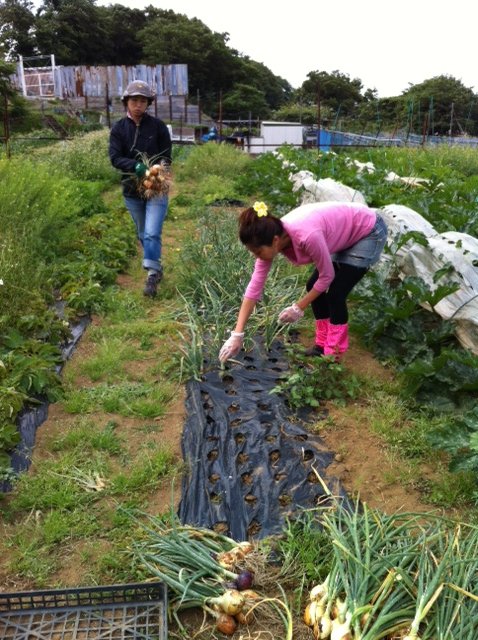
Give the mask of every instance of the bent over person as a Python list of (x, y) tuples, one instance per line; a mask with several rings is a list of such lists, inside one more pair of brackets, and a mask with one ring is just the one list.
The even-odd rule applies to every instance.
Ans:
[(130, 83), (123, 94), (122, 101), (126, 110), (126, 116), (114, 124), (110, 133), (109, 154), (112, 165), (122, 171), (122, 185), (125, 204), (135, 224), (137, 236), (143, 248), (143, 267), (148, 271), (143, 295), (154, 297), (157, 293), (157, 287), (163, 275), (162, 258), (162, 230), (168, 207), (168, 197), (166, 189), (156, 190), (150, 188), (146, 189), (142, 186), (150, 183), (145, 179), (151, 173), (170, 168), (172, 147), (169, 131), (166, 125), (162, 120), (147, 113), (147, 109), (153, 103), (154, 93), (147, 83), (138, 80)]
[(313, 270), (306, 286), (307, 293), (291, 306), (281, 312), (278, 319), (280, 323), (294, 323), (303, 316), (305, 308), (310, 304), (315, 318), (315, 344), (306, 353), (310, 356), (335, 356), (337, 360), (348, 348), (348, 312), (346, 299), (351, 290), (364, 276), (370, 267), (379, 260), (387, 238), (387, 227), (379, 214), (365, 205), (347, 202), (322, 202), (302, 205), (280, 218), (270, 215), (264, 202), (256, 202), (253, 206), (243, 211), (239, 218), (239, 239), (256, 258), (253, 274), (246, 289), (235, 328), (219, 353), (220, 362), (224, 362), (238, 354), (242, 346), (246, 323), (260, 298), (274, 258), (280, 253), (295, 265), (313, 264)]

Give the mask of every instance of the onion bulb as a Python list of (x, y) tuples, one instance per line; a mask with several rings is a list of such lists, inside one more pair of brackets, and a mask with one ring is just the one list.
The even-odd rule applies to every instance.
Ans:
[(234, 616), (235, 618), (240, 624), (249, 625), (254, 621), (254, 613), (251, 611), (245, 611), (243, 610)]
[(320, 638), (325, 639), (330, 637), (332, 629), (332, 621), (330, 617), (327, 612), (319, 619), (318, 623), (320, 628)]
[(303, 619), (305, 624), (310, 627), (314, 625), (313, 624), (310, 613), (310, 604), (307, 604), (306, 608), (305, 609)]
[(329, 578), (327, 577), (325, 581), (313, 587), (310, 593), (310, 601), (322, 599), (323, 597), (328, 595), (328, 584)]
[(221, 596), (209, 599), (208, 603), (218, 605), (223, 612), (231, 616), (233, 616), (240, 612), (244, 604), (244, 597), (238, 590), (230, 589), (221, 594)]
[(351, 628), (350, 630), (351, 613), (347, 611), (344, 622), (340, 622), (339, 618), (332, 620), (331, 631), (331, 640), (351, 640)]
[(325, 611), (325, 607), (320, 603), (316, 601), (311, 601), (306, 607), (304, 613), (304, 621), (306, 625), (311, 627), (318, 623), (320, 618), (324, 615)]
[(230, 552), (221, 552), (217, 557), (217, 561), (221, 567), (230, 569), (229, 568), (233, 567), (235, 562), (235, 558), (233, 554)]
[(235, 581), (237, 588), (237, 590), (241, 591), (250, 589), (252, 587), (254, 580), (254, 572), (247, 570), (243, 570), (238, 576)]
[(254, 547), (254, 546), (251, 542), (247, 541), (242, 541), (244, 542), (239, 542), (237, 546), (241, 549), (242, 553), (247, 554), (253, 551)]
[(220, 613), (216, 619), (216, 629), (220, 632), (226, 635), (230, 636), (234, 634), (237, 628), (237, 623), (234, 617), (225, 613)]

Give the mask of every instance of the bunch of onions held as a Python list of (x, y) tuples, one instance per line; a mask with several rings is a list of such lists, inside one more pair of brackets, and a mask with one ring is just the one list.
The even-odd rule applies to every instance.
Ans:
[(139, 185), (139, 191), (145, 198), (149, 199), (156, 196), (167, 195), (169, 191), (171, 182), (171, 173), (169, 165), (163, 162), (151, 165), (147, 170), (143, 178), (141, 178)]

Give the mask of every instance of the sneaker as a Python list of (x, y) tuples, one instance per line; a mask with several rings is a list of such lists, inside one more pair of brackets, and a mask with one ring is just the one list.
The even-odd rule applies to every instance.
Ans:
[(147, 277), (144, 289), (143, 294), (148, 297), (155, 297), (157, 293), (157, 286), (161, 279), (161, 274), (158, 272), (154, 272)]
[(305, 354), (306, 356), (315, 357), (322, 357), (324, 354), (324, 348), (318, 345), (313, 345), (313, 346), (306, 350), (305, 349)]

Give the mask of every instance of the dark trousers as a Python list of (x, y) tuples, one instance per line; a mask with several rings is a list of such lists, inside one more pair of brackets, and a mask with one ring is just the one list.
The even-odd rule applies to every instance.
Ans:
[[(352, 266), (347, 264), (334, 262), (335, 277), (327, 291), (319, 295), (311, 304), (312, 309), (315, 319), (330, 319), (331, 324), (346, 324), (348, 321), (348, 311), (346, 301), (348, 295), (353, 288), (365, 275), (369, 269)], [(317, 269), (314, 270), (306, 284), (306, 290), (310, 291), (317, 280), (319, 276)]]

